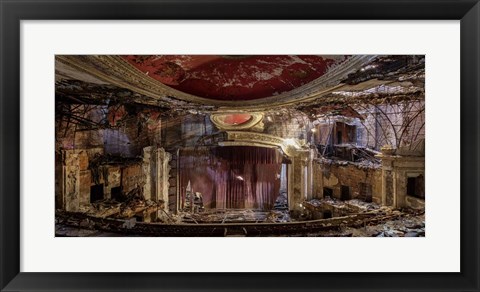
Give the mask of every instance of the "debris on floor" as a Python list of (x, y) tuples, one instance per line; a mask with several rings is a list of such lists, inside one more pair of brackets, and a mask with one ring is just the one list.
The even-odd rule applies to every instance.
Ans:
[[(244, 209), (210, 210), (195, 213), (183, 212), (172, 214), (163, 211), (162, 202), (158, 203), (144, 200), (139, 196), (132, 195), (130, 200), (120, 203), (107, 201), (96, 204), (95, 209), (82, 213), (75, 213), (58, 211), (56, 219), (56, 235), (61, 236), (96, 236), (90, 234), (95, 230), (108, 233), (151, 236), (177, 236), (186, 232), (190, 236), (231, 236), (235, 234), (245, 236), (292, 236), (327, 237), (425, 237), (425, 216), (423, 211), (408, 209), (397, 210), (392, 208), (356, 200), (342, 201), (328, 198), (320, 200), (316, 199), (304, 202), (305, 210), (302, 218), (291, 218), (288, 210), (277, 210), (265, 211)], [(155, 214), (156, 218), (150, 220), (150, 214)]]
[(136, 216), (149, 221), (151, 220), (150, 215), (163, 208), (165, 202), (161, 201), (156, 202), (149, 200), (145, 200), (139, 187), (132, 189), (128, 194), (122, 196), (120, 201), (112, 199), (106, 199), (94, 202), (87, 206), (80, 207), (80, 213), (97, 218), (131, 218)]
[(376, 216), (370, 219), (362, 226), (353, 226), (354, 224), (347, 219), (339, 225), (339, 230), (331, 230), (327, 232), (311, 233), (307, 236), (327, 236), (358, 237), (425, 237), (425, 218), (424, 211), (409, 209), (396, 210), (390, 207), (383, 206), (373, 203), (369, 203), (359, 200), (355, 200), (342, 201), (330, 198), (324, 199), (315, 199), (305, 202), (306, 211), (313, 220), (319, 217), (324, 218), (326, 214), (330, 217), (339, 217), (348, 214), (360, 214), (368, 212), (374, 212)]

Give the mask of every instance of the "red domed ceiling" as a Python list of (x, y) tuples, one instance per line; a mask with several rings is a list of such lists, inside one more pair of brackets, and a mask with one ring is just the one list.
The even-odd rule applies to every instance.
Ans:
[(276, 95), (290, 91), (322, 76), (332, 67), (344, 62), (349, 56), (327, 55), (323, 56), (317, 55), (253, 55), (246, 56), (236, 55), (128, 55), (122, 57), (132, 65), (152, 78), (177, 90), (200, 97), (218, 100), (253, 100)]

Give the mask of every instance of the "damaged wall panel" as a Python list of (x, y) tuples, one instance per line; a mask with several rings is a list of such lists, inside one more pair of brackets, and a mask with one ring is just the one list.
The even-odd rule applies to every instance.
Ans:
[(314, 162), (315, 173), (314, 186), (316, 199), (325, 197), (324, 189), (326, 188), (331, 189), (333, 197), (340, 199), (342, 192), (342, 186), (348, 187), (352, 198), (355, 199), (367, 200), (369, 195), (371, 194), (371, 200), (376, 203), (381, 203), (382, 190), (381, 169), (372, 167), (373, 168), (362, 167), (354, 163), (337, 162), (325, 159)]

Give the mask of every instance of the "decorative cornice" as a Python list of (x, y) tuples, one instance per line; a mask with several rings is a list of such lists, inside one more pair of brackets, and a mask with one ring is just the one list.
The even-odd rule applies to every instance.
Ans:
[(306, 150), (308, 150), (302, 142), (296, 139), (286, 139), (279, 137), (271, 135), (253, 132), (239, 131), (227, 131), (227, 141), (218, 144), (226, 146), (239, 145), (249, 145), (253, 146), (274, 147), (280, 147), (285, 154), (290, 157), (296, 157), (302, 154)]

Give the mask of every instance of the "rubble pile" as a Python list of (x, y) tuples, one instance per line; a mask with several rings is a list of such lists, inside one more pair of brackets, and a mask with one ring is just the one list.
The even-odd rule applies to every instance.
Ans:
[(164, 201), (155, 202), (150, 200), (145, 200), (142, 194), (140, 186), (132, 190), (128, 193), (121, 196), (120, 199), (106, 199), (92, 203), (87, 206), (82, 206), (80, 209), (80, 213), (97, 218), (115, 218), (120, 219), (127, 218), (131, 218), (135, 216), (146, 217), (151, 213), (163, 208)]
[[(336, 230), (323, 231), (316, 233), (309, 233), (308, 236), (333, 237), (425, 237), (425, 218), (424, 211), (409, 209), (396, 210), (385, 206), (380, 206), (374, 203), (369, 203), (359, 200), (342, 201), (330, 198), (325, 199), (315, 199), (305, 202), (306, 209), (313, 218), (317, 211), (321, 214), (327, 210), (335, 217), (344, 218), (338, 225), (340, 227)], [(374, 216), (363, 222), (359, 222), (351, 217), (355, 214), (368, 214), (366, 213), (375, 214)]]
[[(408, 209), (397, 210), (387, 207), (358, 200), (341, 201), (333, 198), (315, 199), (303, 203), (306, 216), (299, 219), (292, 219), (288, 210), (276, 210), (266, 211), (246, 209), (208, 210), (201, 212), (180, 212), (176, 214), (171, 214), (163, 211), (163, 202), (154, 202), (144, 199), (140, 190), (134, 190), (125, 196), (125, 200), (121, 202), (106, 200), (95, 203), (82, 213), (77, 213), (58, 211), (56, 218), (56, 234), (60, 236), (111, 236), (123, 234), (153, 236), (177, 236), (181, 234), (191, 236), (238, 236), (299, 236), (322, 237), (425, 237), (425, 216), (423, 211)], [(157, 214), (156, 218), (151, 220), (142, 220), (150, 217), (153, 213)], [(324, 217), (325, 212), (329, 212), (330, 217)], [(101, 231), (102, 235), (95, 233)]]
[(359, 210), (360, 211), (366, 211), (373, 210), (381, 208), (382, 207), (377, 204), (372, 202), (366, 202), (361, 200), (355, 199), (351, 199), (353, 200), (345, 201), (345, 204), (351, 208), (355, 208)]
[(287, 194), (286, 192), (282, 192), (277, 198), (274, 204), (274, 209), (277, 210), (287, 210), (288, 208), (288, 201)]
[(290, 216), (288, 210), (272, 210), (268, 212), (258, 210), (244, 209), (234, 210), (230, 209), (228, 210), (215, 210), (197, 213), (189, 213), (185, 212), (178, 215), (182, 223), (194, 223), (198, 224), (207, 223), (219, 223), (223, 224), (228, 223), (256, 223), (269, 222), (273, 223), (278, 222), (290, 222)]
[(335, 157), (323, 157), (315, 159), (315, 161), (319, 162), (327, 166), (332, 165), (342, 166), (353, 165), (361, 169), (381, 169), (381, 164), (378, 160), (365, 158), (361, 158), (357, 160), (353, 161), (342, 159)]
[(367, 159), (360, 159), (353, 163), (361, 169), (381, 169), (381, 163)]

